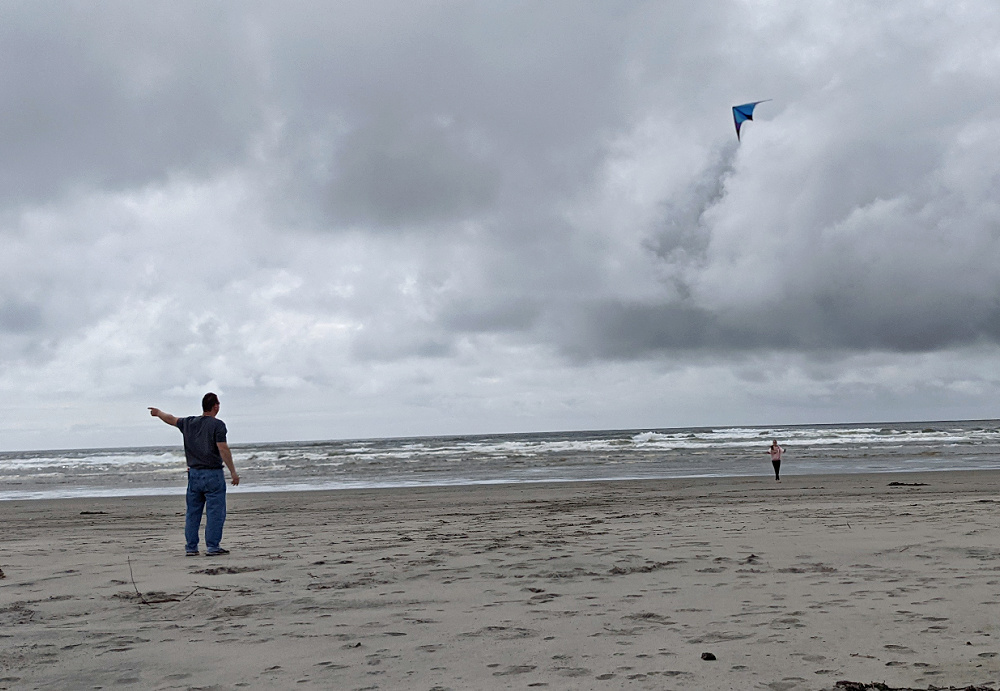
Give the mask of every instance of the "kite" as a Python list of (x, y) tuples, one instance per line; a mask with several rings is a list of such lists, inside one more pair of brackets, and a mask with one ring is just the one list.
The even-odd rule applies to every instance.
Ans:
[(753, 121), (753, 111), (756, 105), (772, 99), (765, 99), (767, 100), (754, 102), (732, 107), (735, 126), (738, 139), (740, 141), (740, 135), (741, 125), (748, 120)]

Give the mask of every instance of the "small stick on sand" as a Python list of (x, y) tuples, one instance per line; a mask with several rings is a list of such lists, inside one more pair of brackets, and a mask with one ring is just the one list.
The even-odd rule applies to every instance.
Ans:
[[(879, 682), (866, 683), (847, 681), (837, 681), (835, 688), (839, 691), (923, 691), (925, 690), (909, 687), (890, 687), (883, 683)], [(960, 687), (950, 686), (946, 688), (934, 686), (929, 686), (926, 691), (992, 691), (991, 687), (981, 686), (970, 686)]]
[(146, 599), (139, 590), (136, 585), (131, 564), (130, 557), (129, 555), (128, 562), (130, 576), (134, 589), (142, 604), (150, 605), (168, 602), (175, 602), (180, 601), (175, 598), (169, 598), (153, 600), (151, 601)]
[[(197, 586), (189, 593), (182, 598), (165, 598), (153, 600), (147, 600), (138, 589), (135, 581), (131, 564), (130, 557), (128, 557), (128, 563), (131, 581), (136, 593), (142, 604), (150, 605), (172, 602), (182, 602), (190, 597), (199, 590), (207, 590), (215, 592), (228, 592), (232, 589), (226, 588), (215, 588), (204, 586)], [(3, 572), (0, 572), (1, 577)]]

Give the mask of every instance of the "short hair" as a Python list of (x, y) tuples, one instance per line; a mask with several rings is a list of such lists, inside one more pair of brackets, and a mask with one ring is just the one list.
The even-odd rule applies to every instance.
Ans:
[(202, 400), (202, 406), (203, 412), (208, 412), (212, 410), (216, 405), (219, 405), (219, 397), (214, 393), (210, 392), (205, 394)]

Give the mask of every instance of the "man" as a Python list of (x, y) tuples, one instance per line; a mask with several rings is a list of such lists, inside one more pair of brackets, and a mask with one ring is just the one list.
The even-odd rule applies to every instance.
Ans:
[(207, 393), (202, 400), (203, 415), (179, 418), (153, 407), (149, 408), (151, 416), (157, 417), (167, 424), (178, 427), (183, 434), (185, 454), (188, 468), (187, 507), (185, 527), (186, 556), (195, 556), (199, 555), (199, 531), (203, 509), (207, 514), (205, 534), (206, 552), (208, 556), (226, 555), (230, 552), (220, 546), (226, 514), (226, 488), (223, 462), (229, 468), (232, 483), (235, 487), (240, 481), (226, 440), (227, 430), (225, 423), (217, 418), (221, 403), (215, 393)]

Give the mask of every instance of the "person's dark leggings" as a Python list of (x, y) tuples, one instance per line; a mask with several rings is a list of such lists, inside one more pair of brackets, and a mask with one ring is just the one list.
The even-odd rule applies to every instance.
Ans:
[(776, 481), (777, 480), (779, 479), (780, 460), (772, 460), (772, 464), (774, 469)]

